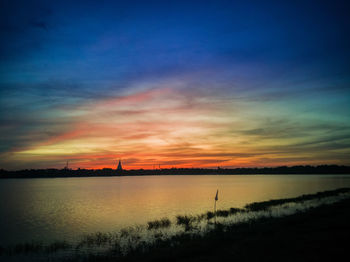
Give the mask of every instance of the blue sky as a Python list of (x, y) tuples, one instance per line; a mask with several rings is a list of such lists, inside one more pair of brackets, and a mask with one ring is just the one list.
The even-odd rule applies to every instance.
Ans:
[[(291, 164), (321, 164), (326, 163), (349, 164), (349, 97), (350, 39), (349, 4), (345, 1), (100, 1), (1, 1), (0, 16), (0, 92), (1, 156), (0, 167), (8, 169), (59, 166), (68, 159), (78, 167), (110, 166), (115, 157), (123, 157), (130, 167), (145, 167), (145, 163), (156, 161), (169, 165), (200, 166), (224, 165), (229, 166), (245, 166)], [(167, 116), (174, 121), (180, 119), (177, 128), (181, 138), (162, 126), (162, 122)], [(139, 139), (146, 120), (156, 124), (152, 133)], [(160, 149), (146, 156), (137, 154), (140, 148), (149, 149), (156, 140)], [(200, 127), (201, 139), (186, 131)], [(127, 107), (113, 102), (130, 97)], [(88, 128), (95, 127), (101, 133), (85, 134)], [(80, 134), (63, 141), (59, 138), (71, 133)], [(104, 149), (99, 149), (97, 139), (105, 139)], [(137, 138), (132, 141), (124, 135), (131, 132)], [(180, 158), (179, 147), (189, 153)], [(138, 110), (138, 117), (132, 118), (135, 114), (129, 110)], [(99, 117), (93, 124), (90, 116)], [(205, 150), (212, 152), (210, 157), (205, 156)], [(218, 136), (225, 138), (227, 143), (218, 140)], [(79, 140), (79, 150), (73, 144)], [(310, 147), (310, 143), (317, 143), (318, 147)], [(299, 140), (292, 139), (297, 134)], [(196, 122), (195, 127), (188, 124)], [(132, 124), (132, 130), (126, 128)]]

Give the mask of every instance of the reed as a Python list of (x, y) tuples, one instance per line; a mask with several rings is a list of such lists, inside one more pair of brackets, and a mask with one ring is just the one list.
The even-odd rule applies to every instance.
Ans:
[(208, 211), (206, 214), (206, 218), (208, 221), (213, 218), (215, 214), (213, 213), (215, 212)]
[(281, 205), (287, 203), (292, 203), (290, 202), (298, 203), (303, 202), (308, 200), (317, 199), (323, 198), (345, 193), (350, 192), (350, 188), (339, 188), (341, 189), (325, 191), (316, 193), (317, 194), (308, 194), (293, 198), (279, 199), (270, 200), (268, 201), (256, 202), (245, 205), (245, 209), (249, 211), (261, 211), (266, 210), (272, 206)]
[(152, 229), (167, 228), (171, 226), (171, 221), (167, 218), (161, 218), (163, 219), (152, 221), (150, 221), (147, 223), (148, 225), (147, 229), (150, 230)]
[(77, 244), (76, 248), (78, 248), (78, 249), (83, 246), (87, 246), (90, 247), (95, 245), (96, 246), (101, 246), (107, 244), (107, 243), (110, 244), (113, 240), (114, 239), (113, 234), (109, 233), (106, 233), (99, 232), (92, 234), (88, 234), (83, 236), (81, 241)]
[(196, 220), (195, 217), (191, 216), (183, 215), (179, 215), (177, 216), (176, 217), (178, 226), (179, 225), (183, 225), (185, 229), (185, 231), (188, 231), (192, 229), (193, 227), (192, 223)]
[(45, 247), (45, 251), (48, 253), (52, 253), (56, 252), (60, 250), (64, 250), (67, 249), (72, 248), (72, 245), (69, 243), (65, 241), (58, 241), (54, 242)]
[(44, 250), (44, 246), (42, 242), (38, 242), (32, 241), (34, 242), (22, 243), (18, 244), (14, 246), (14, 247), (10, 249), (10, 253), (16, 254), (27, 253), (35, 253), (40, 252)]

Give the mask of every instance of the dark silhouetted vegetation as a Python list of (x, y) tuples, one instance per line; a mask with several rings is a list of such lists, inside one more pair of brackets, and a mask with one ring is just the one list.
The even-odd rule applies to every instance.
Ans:
[(162, 228), (170, 227), (171, 223), (171, 221), (167, 218), (162, 218), (161, 220), (157, 220), (148, 222), (148, 228), (149, 230), (153, 229), (157, 229)]
[[(185, 261), (189, 262), (200, 261), (283, 261), (291, 262), (298, 261), (343, 261), (348, 252), (348, 236), (350, 232), (350, 198), (332, 205), (323, 206), (282, 218), (262, 218), (251, 223), (243, 223), (226, 227), (219, 224), (214, 230), (203, 236), (197, 235), (196, 236), (183, 234), (151, 249), (147, 253), (135, 251), (121, 261)], [(94, 261), (113, 261), (113, 258), (107, 256), (100, 258), (96, 256)], [(171, 244), (175, 242), (179, 243), (175, 249)]]
[(335, 194), (339, 194), (349, 192), (349, 188), (342, 188), (340, 189), (327, 191), (319, 192), (315, 194), (309, 194), (300, 196), (295, 198), (279, 199), (260, 202), (251, 203), (246, 205), (245, 208), (250, 211), (256, 211), (265, 210), (272, 206), (279, 205), (292, 202), (296, 203), (301, 202), (308, 200), (332, 196)]
[(192, 223), (197, 219), (193, 216), (189, 216), (185, 215), (186, 216), (181, 215), (177, 215), (179, 216), (176, 216), (178, 226), (179, 225), (183, 225), (186, 231), (188, 231), (192, 229), (193, 228)]
[(245, 210), (244, 209), (236, 208), (231, 208), (230, 207), (229, 212), (231, 215), (235, 214), (239, 212), (244, 212)]
[(45, 250), (43, 243), (39, 242), (31, 242), (29, 243), (22, 243), (18, 244), (11, 248), (9, 249), (10, 253), (18, 254), (19, 253), (26, 253), (39, 252)]
[(67, 249), (72, 248), (72, 244), (69, 243), (65, 241), (58, 241), (54, 242), (45, 247), (45, 251), (48, 253), (51, 253), (56, 252), (60, 250), (64, 250)]
[[(283, 261), (291, 262), (298, 261), (342, 261), (347, 254), (348, 236), (350, 229), (350, 199), (346, 199), (334, 204), (311, 209), (307, 211), (280, 218), (259, 218), (252, 223), (248, 222), (226, 226), (218, 223), (215, 228), (204, 235), (180, 234), (168, 239), (158, 239), (154, 245), (137, 249), (125, 256), (119, 257), (112, 251), (100, 254), (94, 254), (87, 257), (77, 256), (72, 258), (68, 261), (121, 261), (125, 262), (138, 261), (185, 261), (189, 262), (196, 261)], [(189, 219), (184, 217), (180, 219), (188, 223)]]
[(327, 165), (310, 166), (289, 166), (254, 168), (219, 168), (215, 169), (195, 168), (179, 168), (157, 169), (151, 169), (147, 170), (143, 169), (131, 170), (118, 170), (109, 168), (99, 169), (74, 169), (76, 170), (68, 169), (30, 169), (14, 171), (0, 170), (0, 178), (40, 178), (63, 177), (88, 177), (111, 176), (132, 176), (155, 175), (230, 175), (253, 174), (350, 174), (350, 166)]
[(98, 232), (97, 233), (84, 235), (82, 238), (82, 239), (78, 245), (80, 247), (85, 245), (89, 247), (95, 245), (95, 246), (99, 246), (103, 245), (107, 243), (111, 243), (111, 242), (113, 238), (112, 234), (108, 233), (104, 233)]
[(206, 214), (206, 219), (208, 220), (212, 219), (215, 215), (214, 212), (208, 211)]
[(217, 216), (226, 217), (230, 214), (229, 210), (217, 210), (216, 213)]

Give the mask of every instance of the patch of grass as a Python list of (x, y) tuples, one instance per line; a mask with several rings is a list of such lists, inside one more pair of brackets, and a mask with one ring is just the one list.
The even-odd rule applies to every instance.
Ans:
[(209, 211), (206, 213), (206, 217), (208, 221), (209, 220), (215, 216), (214, 212)]
[[(229, 215), (233, 215), (240, 212), (245, 212), (245, 210), (244, 209), (234, 208), (229, 208), (231, 209), (223, 210), (217, 210), (216, 212), (216, 216), (219, 217), (228, 217)], [(205, 215), (206, 219), (208, 220), (212, 219), (215, 215), (215, 213), (210, 211), (208, 211)]]
[(129, 227), (128, 228), (124, 228), (120, 230), (120, 237), (127, 237), (131, 235), (134, 230), (133, 228)]
[(182, 216), (183, 215), (180, 215), (176, 216), (178, 226), (179, 225), (183, 225), (185, 227), (185, 231), (188, 231), (192, 229), (193, 227), (192, 223), (196, 220), (195, 217), (191, 216), (186, 216), (188, 215)]
[(149, 220), (147, 229), (149, 230), (153, 229), (166, 228), (170, 227), (171, 223), (171, 221), (167, 218), (163, 218), (160, 220), (150, 221)]
[(195, 216), (195, 220), (199, 222), (202, 221), (202, 220), (207, 218), (207, 213), (202, 213), (204, 214), (197, 215)]
[(261, 211), (266, 210), (272, 206), (279, 205), (292, 202), (297, 203), (303, 202), (308, 200), (317, 199), (338, 195), (338, 194), (350, 192), (350, 188), (341, 188), (341, 189), (319, 192), (315, 194), (310, 194), (304, 195), (294, 198), (278, 199), (260, 202), (256, 202), (245, 205), (245, 208), (249, 211)]
[(238, 208), (230, 208), (229, 211), (230, 215), (231, 215), (241, 212), (245, 212), (246, 210)]
[(90, 247), (94, 245), (96, 246), (100, 246), (104, 245), (108, 243), (110, 244), (111, 243), (113, 239), (113, 235), (109, 233), (106, 233), (99, 232), (92, 234), (88, 234), (82, 237), (82, 239), (77, 246), (77, 248), (80, 248), (82, 246), (86, 246)]
[(230, 216), (230, 214), (229, 210), (217, 210), (216, 213), (217, 216), (222, 217), (227, 217), (229, 214)]
[(30, 242), (28, 243), (22, 243), (15, 245), (12, 249), (11, 247), (10, 253), (16, 254), (27, 253), (33, 253), (42, 251), (44, 247), (42, 243), (40, 242)]
[(62, 250), (69, 249), (67, 248), (72, 248), (72, 245), (65, 241), (56, 241), (45, 247), (45, 251), (49, 253), (58, 252), (56, 251)]

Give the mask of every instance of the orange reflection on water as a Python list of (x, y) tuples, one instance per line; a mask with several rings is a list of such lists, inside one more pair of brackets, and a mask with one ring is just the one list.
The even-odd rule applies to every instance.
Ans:
[(348, 176), (304, 175), (249, 175), (229, 176), (208, 175), (206, 176), (167, 176), (113, 177), (34, 179), (0, 180), (0, 229), (3, 234), (1, 241), (7, 243), (12, 241), (17, 243), (19, 239), (29, 241), (33, 239), (44, 240), (64, 239), (73, 240), (85, 233), (92, 233), (97, 231), (108, 232), (114, 231), (124, 227), (139, 224), (144, 224), (148, 221), (165, 217), (173, 219), (178, 214), (199, 214), (213, 209), (215, 193), (219, 189), (218, 209), (226, 209), (232, 207), (241, 207), (248, 203), (259, 201), (297, 196), (303, 194), (349, 186), (350, 180)]

